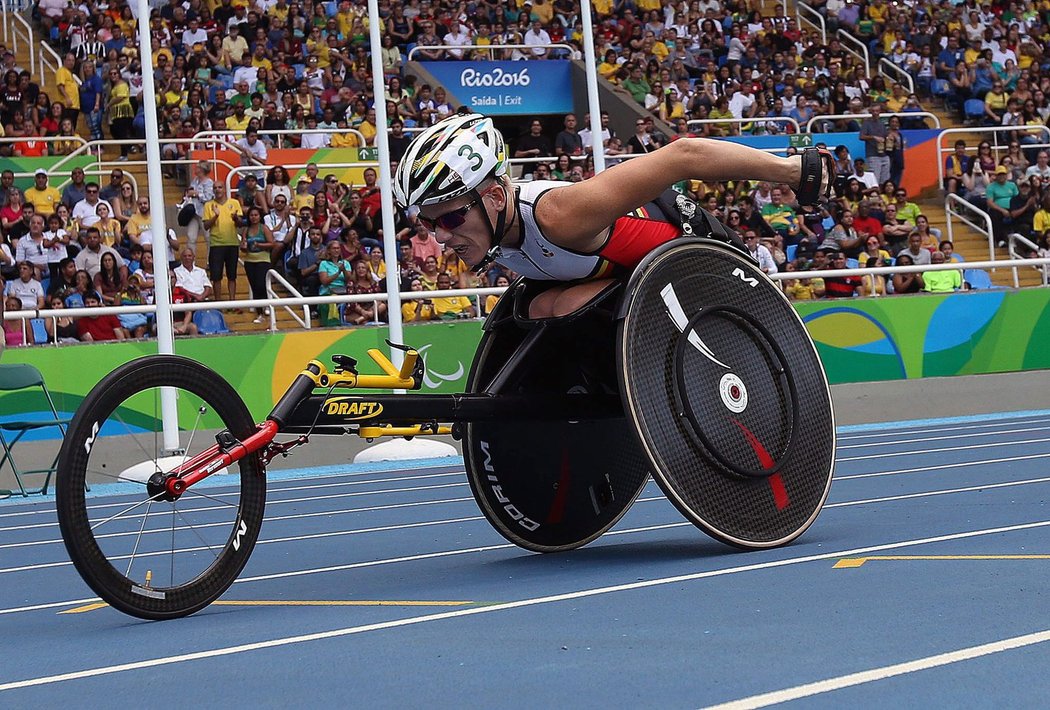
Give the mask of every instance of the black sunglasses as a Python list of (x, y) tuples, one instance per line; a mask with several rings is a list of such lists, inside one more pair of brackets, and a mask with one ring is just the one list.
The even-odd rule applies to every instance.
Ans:
[(431, 219), (422, 215), (418, 215), (419, 222), (433, 233), (439, 227), (447, 231), (455, 229), (459, 227), (465, 222), (467, 213), (479, 203), (477, 199), (459, 208), (445, 213)]

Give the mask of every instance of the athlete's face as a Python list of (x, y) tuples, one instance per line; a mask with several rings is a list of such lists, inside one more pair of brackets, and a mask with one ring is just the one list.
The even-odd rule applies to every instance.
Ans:
[(420, 211), (420, 219), (434, 234), (437, 241), (451, 250), (472, 268), (483, 260), (490, 246), (490, 234), (486, 216), (494, 226), (498, 212), (505, 207), (506, 194), (502, 186), (494, 185), (482, 192), (480, 200), (469, 194), (445, 203), (423, 207)]

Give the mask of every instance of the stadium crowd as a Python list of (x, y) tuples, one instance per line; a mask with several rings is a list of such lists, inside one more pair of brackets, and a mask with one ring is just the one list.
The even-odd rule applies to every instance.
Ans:
[[(860, 131), (864, 156), (835, 145), (837, 198), (824, 209), (795, 209), (789, 186), (750, 182), (678, 185), (743, 234), (766, 270), (811, 271), (842, 262), (861, 266), (957, 259), (900, 186), (906, 144), (902, 129), (922, 126), (922, 103), (942, 99), (965, 119), (1019, 126), (999, 156), (963, 145), (947, 171), (945, 187), (992, 209), (1000, 237), (1032, 215), (1032, 236), (1050, 224), (1043, 200), (1048, 161), (1029, 147), (1050, 115), (1047, 7), (1035, 2), (816, 0), (810, 3), (829, 25), (828, 43), (776, 4), (764, 14), (759, 3), (709, 0), (600, 0), (594, 4), (598, 72), (639, 109), (632, 135), (616, 135), (604, 114), (602, 141), (610, 163), (652, 150), (681, 136), (777, 133), (816, 120), (816, 131)], [(579, 6), (571, 0), (382, 1), (384, 97), (373, 96), (365, 1), (167, 0), (149, 18), (164, 157), (185, 160), (188, 144), (173, 142), (208, 130), (230, 135), (248, 166), (266, 162), (268, 148), (280, 144), (312, 148), (372, 145), (377, 131), (374, 101), (386, 101), (392, 160), (404, 155), (412, 128), (430, 125), (455, 111), (443, 87), (422, 84), (403, 70), (410, 51), (420, 61), (490, 59), (549, 61), (583, 56)], [(205, 299), (234, 295), (242, 262), (253, 295), (261, 297), (267, 269), (283, 270), (305, 293), (366, 293), (385, 290), (380, 206), (375, 170), (365, 172), (363, 185), (350, 185), (312, 165), (292, 182), (286, 169), (266, 166), (244, 176), (231, 195), (206, 164), (182, 165), (168, 172), (185, 187), (177, 235), (168, 235), (176, 298)], [(149, 299), (149, 202), (119, 169), (103, 187), (74, 172), (60, 193), (39, 173), (32, 188), (20, 191), (9, 174), (0, 175), (0, 271), (9, 282), (38, 283), (6, 288), (25, 307), (56, 303), (126, 303)], [(125, 0), (101, 3), (38, 0), (33, 19), (63, 58), (52, 87), (42, 90), (9, 50), (0, 51), (4, 87), (0, 102), (1, 150), (14, 156), (67, 154), (84, 140), (143, 136), (142, 75), (134, 10)], [(530, 158), (520, 179), (585, 180), (593, 174), (588, 121), (569, 115), (553, 121), (523, 117), (509, 135), (513, 157)], [(496, 267), (478, 278), (412, 219), (399, 212), (395, 216), (403, 291), (496, 284), (514, 277)], [(796, 298), (946, 289), (940, 278), (877, 279), (861, 274), (842, 283), (803, 277), (786, 288)], [(866, 43), (874, 61), (885, 57), (910, 77), (916, 88), (869, 73), (833, 32), (841, 26)], [(480, 314), (486, 305), (461, 298), (405, 303), (407, 321)], [(378, 302), (318, 314), (326, 324), (381, 322), (385, 307)], [(149, 322), (110, 328), (114, 338), (148, 334)], [(1003, 166), (1008, 178), (1025, 176), (1015, 196), (996, 189)], [(194, 263), (197, 240), (208, 243), (207, 269)], [(123, 144), (121, 159), (136, 150)], [(948, 289), (966, 286), (952, 277)]]

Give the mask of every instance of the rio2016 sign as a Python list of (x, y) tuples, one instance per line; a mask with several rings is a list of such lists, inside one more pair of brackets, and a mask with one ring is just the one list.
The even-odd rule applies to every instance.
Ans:
[(426, 62), (421, 66), (459, 102), (472, 109), (490, 115), (523, 115), (567, 113), (572, 111), (573, 101), (569, 61), (555, 60), (534, 60), (530, 61), (482, 61), (468, 62), (448, 61)]

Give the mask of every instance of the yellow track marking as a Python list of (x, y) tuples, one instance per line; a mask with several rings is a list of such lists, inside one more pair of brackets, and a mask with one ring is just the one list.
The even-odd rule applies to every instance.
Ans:
[(904, 556), (883, 556), (848, 558), (844, 558), (835, 563), (834, 569), (849, 569), (859, 567), (870, 561), (965, 561), (998, 560), (1006, 561), (1019, 560), (1050, 560), (1050, 555), (1044, 554), (1016, 555), (992, 555), (926, 555)]

